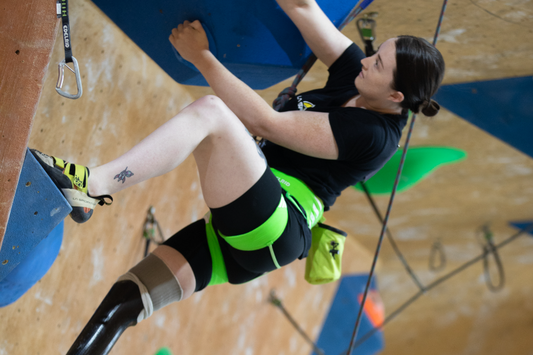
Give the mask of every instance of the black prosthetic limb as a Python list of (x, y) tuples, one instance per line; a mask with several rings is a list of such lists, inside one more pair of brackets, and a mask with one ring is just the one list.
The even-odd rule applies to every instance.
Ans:
[(133, 326), (137, 324), (137, 318), (143, 307), (141, 296), (138, 285), (131, 281), (120, 281), (115, 283), (100, 305), (69, 350), (67, 355), (104, 355), (108, 354), (120, 336), (129, 326)]

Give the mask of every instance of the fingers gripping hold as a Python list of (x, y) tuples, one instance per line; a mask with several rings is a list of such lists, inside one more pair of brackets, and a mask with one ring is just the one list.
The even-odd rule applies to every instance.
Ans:
[(182, 57), (194, 64), (195, 60), (199, 59), (201, 53), (206, 50), (209, 51), (209, 42), (206, 34), (200, 21), (196, 20), (192, 22), (185, 21), (172, 30), (169, 40)]

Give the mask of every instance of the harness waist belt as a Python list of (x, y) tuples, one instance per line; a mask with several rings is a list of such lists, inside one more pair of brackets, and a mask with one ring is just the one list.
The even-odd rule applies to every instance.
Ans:
[[(309, 228), (311, 229), (321, 220), (324, 210), (324, 204), (304, 182), (299, 179), (272, 168), (271, 170), (278, 179), (282, 188), (287, 192), (287, 196), (295, 205), (305, 217)], [(291, 197), (295, 198), (297, 202), (301, 205), (304, 211), (301, 211), (300, 207), (293, 201)]]

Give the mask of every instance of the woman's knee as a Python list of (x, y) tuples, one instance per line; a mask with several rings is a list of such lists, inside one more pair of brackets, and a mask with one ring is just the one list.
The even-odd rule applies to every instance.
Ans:
[(199, 119), (212, 127), (219, 127), (221, 128), (226, 127), (228, 122), (233, 122), (238, 119), (235, 115), (219, 97), (212, 95), (207, 95), (195, 101), (184, 110), (194, 115), (196, 119)]

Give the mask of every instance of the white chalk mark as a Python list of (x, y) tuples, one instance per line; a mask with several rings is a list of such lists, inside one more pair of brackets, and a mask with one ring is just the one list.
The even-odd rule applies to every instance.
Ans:
[(103, 250), (103, 244), (101, 244), (92, 250), (92, 254), (93, 274), (89, 286), (93, 286), (100, 282), (103, 278), (104, 263)]
[(49, 297), (45, 297), (41, 295), (41, 291), (40, 290), (36, 292), (35, 297), (37, 299), (49, 305), (53, 305), (52, 298)]

